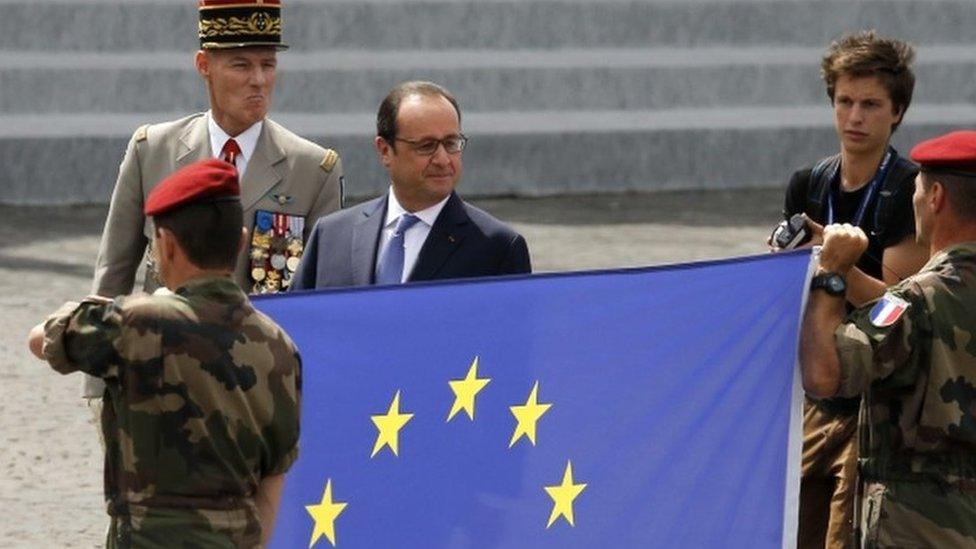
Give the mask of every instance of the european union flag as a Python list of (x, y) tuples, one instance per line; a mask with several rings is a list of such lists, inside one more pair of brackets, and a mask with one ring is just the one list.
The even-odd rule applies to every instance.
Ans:
[(809, 253), (800, 252), (667, 267), (318, 292), (257, 299), (256, 304), (289, 331), (301, 350), (304, 363), (301, 457), (288, 475), (273, 542), (273, 547), (560, 547), (782, 547), (794, 544), (801, 395), (795, 373), (798, 328), (808, 275)]

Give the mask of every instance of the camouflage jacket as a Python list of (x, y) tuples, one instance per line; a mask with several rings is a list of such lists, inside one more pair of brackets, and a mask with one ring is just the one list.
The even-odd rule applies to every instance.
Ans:
[(292, 341), (278, 325), (254, 309), (243, 292), (228, 278), (196, 278), (169, 296), (126, 296), (107, 303), (68, 304), (47, 320), (43, 352), (54, 369), (62, 373), (81, 371), (105, 380), (108, 388), (101, 422), (106, 443), (105, 494), (119, 545), (126, 546), (200, 546), (256, 546), (261, 532), (254, 495), (262, 478), (286, 472), (297, 457), (299, 418), (300, 358)]
[[(933, 256), (921, 271), (894, 287), (878, 302), (853, 312), (835, 334), (842, 369), (841, 396), (863, 395), (860, 435), (861, 472), (866, 480), (929, 480), (969, 487), (976, 479), (976, 315), (976, 243), (965, 243), (949, 247)], [(892, 311), (891, 304), (905, 311), (889, 325), (879, 316), (886, 305)], [(886, 319), (897, 317), (897, 310)]]

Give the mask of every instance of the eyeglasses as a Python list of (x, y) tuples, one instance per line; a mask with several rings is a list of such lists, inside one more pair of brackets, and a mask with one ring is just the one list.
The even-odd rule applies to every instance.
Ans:
[(439, 140), (435, 139), (415, 140), (400, 138), (395, 138), (395, 141), (401, 141), (409, 144), (415, 153), (425, 156), (430, 156), (435, 154), (441, 144), (448, 154), (459, 154), (465, 149), (468, 138), (462, 134), (454, 135)]

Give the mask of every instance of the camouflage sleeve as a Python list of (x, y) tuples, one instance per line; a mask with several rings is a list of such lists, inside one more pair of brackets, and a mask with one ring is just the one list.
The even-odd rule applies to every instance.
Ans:
[[(835, 341), (841, 365), (841, 385), (837, 396), (854, 397), (859, 395), (871, 386), (878, 388), (892, 388), (911, 385), (916, 381), (919, 364), (919, 339), (927, 324), (928, 314), (920, 289), (916, 285), (905, 284), (891, 290), (879, 300), (852, 312), (845, 323), (838, 327), (835, 333)], [(886, 303), (897, 304), (900, 299), (906, 306), (901, 313), (895, 312), (884, 315)]]
[(49, 317), (45, 323), (45, 333), (43, 351), (45, 357), (53, 369), (63, 374), (81, 371), (100, 378), (113, 378), (118, 374), (119, 357), (116, 346), (121, 334), (121, 300), (106, 303), (89, 301), (78, 303), (69, 302)]
[(269, 379), (274, 411), (271, 423), (265, 430), (265, 436), (268, 446), (268, 454), (262, 469), (262, 476), (272, 476), (286, 473), (297, 459), (299, 450), (298, 445), (299, 438), (301, 394), (301, 357), (291, 341), (285, 336), (279, 342), (285, 345), (275, 345), (276, 367)]

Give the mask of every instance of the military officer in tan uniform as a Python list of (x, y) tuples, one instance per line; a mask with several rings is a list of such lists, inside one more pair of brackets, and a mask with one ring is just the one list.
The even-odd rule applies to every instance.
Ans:
[[(266, 117), (274, 88), (277, 51), (287, 48), (281, 41), (282, 22), (280, 0), (201, 0), (199, 4), (199, 32), (201, 48), (196, 54), (194, 65), (208, 87), (210, 110), (170, 122), (142, 126), (136, 130), (127, 147), (113, 195), (98, 254), (92, 293), (109, 298), (132, 292), (137, 270), (145, 256), (149, 265), (143, 289), (153, 291), (158, 285), (152, 274), (152, 253), (145, 253), (152, 234), (151, 221), (142, 213), (145, 200), (157, 183), (176, 170), (201, 159), (217, 157), (233, 163), (240, 173), (241, 197), (245, 224), (252, 237), (237, 261), (233, 279), (248, 293), (269, 293), (287, 289), (303, 251), (305, 239), (318, 218), (341, 208), (342, 196), (342, 168), (338, 154), (299, 137)], [(102, 396), (103, 385), (90, 377), (86, 379), (86, 397)]]

